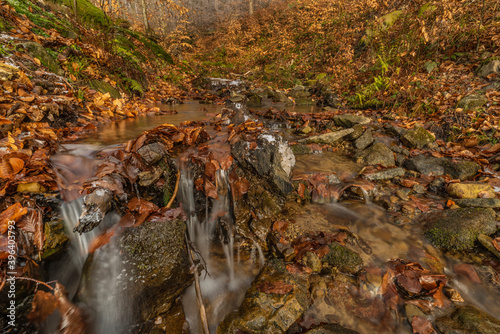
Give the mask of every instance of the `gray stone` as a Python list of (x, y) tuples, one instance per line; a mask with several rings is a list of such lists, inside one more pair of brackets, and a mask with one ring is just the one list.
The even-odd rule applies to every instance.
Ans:
[(466, 199), (454, 199), (454, 201), (458, 206), (463, 207), (469, 207), (490, 208), (499, 208), (500, 206), (500, 199), (494, 198), (468, 198)]
[[(245, 297), (239, 309), (226, 316), (217, 329), (217, 334), (256, 333), (268, 334), (275, 333), (285, 333), (303, 314), (310, 305), (310, 301), (308, 296), (309, 282), (305, 276), (291, 274), (286, 270), (285, 263), (278, 261), (273, 261), (265, 266), (248, 291), (246, 292)], [(272, 287), (274, 283), (278, 286), (285, 286), (289, 289), (277, 289), (274, 291), (266, 286)]]
[(443, 164), (445, 169), (445, 173), (451, 176), (452, 178), (461, 180), (461, 181), (469, 179), (477, 175), (478, 171), (481, 170), (481, 166), (477, 163), (473, 161), (465, 160), (453, 160), (445, 159)]
[(444, 175), (445, 173), (443, 164), (443, 160), (440, 158), (430, 156), (422, 155), (418, 155), (414, 157), (409, 159), (404, 162), (404, 167), (410, 170), (418, 172), (425, 175)]
[(346, 128), (350, 128), (357, 124), (365, 125), (371, 122), (371, 119), (367, 117), (350, 114), (345, 114), (341, 115), (338, 115), (334, 116), (333, 120), (336, 125), (339, 126)]
[(435, 322), (436, 328), (443, 334), (464, 334), (469, 333), (492, 334), (496, 334), (500, 333), (500, 321), (497, 319), (472, 305), (468, 305), (464, 306), (460, 306), (450, 315), (446, 315), (436, 319)]
[(398, 154), (405, 155), (403, 156), (408, 156), (410, 155), (410, 151), (408, 149), (398, 146), (390, 146), (390, 149), (394, 152)]
[(498, 73), (496, 74), (500, 73), (500, 60), (493, 60), (481, 67), (477, 74), (478, 74), (479, 77), (483, 77), (483, 78), (491, 74)]
[(380, 165), (386, 167), (395, 166), (395, 161), (394, 154), (385, 144), (378, 142), (364, 150), (359, 152), (355, 155), (356, 161), (359, 163), (363, 163), (366, 165)]
[(168, 154), (168, 150), (166, 148), (162, 143), (156, 142), (144, 146), (137, 150), (137, 152), (141, 157), (148, 165), (152, 165), (158, 162)]
[(289, 92), (289, 96), (293, 97), (294, 99), (301, 98), (306, 98), (310, 96), (311, 95), (305, 86), (297, 85)]
[(313, 252), (306, 252), (306, 254), (301, 258), (299, 262), (303, 265), (309, 267), (312, 271), (314, 273), (319, 273), (322, 269), (322, 263), (319, 257)]
[(40, 259), (44, 260), (47, 259), (60, 253), (65, 247), (69, 239), (64, 230), (64, 224), (60, 221), (54, 221), (50, 222), (46, 222), (44, 225), (44, 239), (43, 252)]
[(480, 108), (485, 105), (488, 101), (488, 100), (485, 96), (481, 95), (474, 94), (465, 97), (460, 100), (457, 105), (458, 108), (462, 108), (465, 111), (472, 110), (476, 110)]
[(422, 148), (431, 143), (435, 141), (435, 136), (431, 133), (420, 126), (416, 126), (416, 127), (412, 129), (407, 131), (401, 136), (401, 140), (403, 144), (411, 148)]
[(426, 225), (426, 230), (425, 234), (435, 246), (441, 249), (458, 251), (463, 250), (468, 250), (473, 247), (478, 235), (482, 234), (489, 235), (495, 233), (496, 227), (495, 211), (490, 208), (485, 209), (481, 208), (459, 208), (461, 209), (447, 210), (436, 213), (429, 213), (422, 217)]
[(334, 132), (313, 136), (300, 140), (299, 139), (299, 143), (310, 143), (323, 144), (327, 144), (331, 145), (348, 135), (354, 131), (351, 127), (350, 129), (346, 129)]
[(361, 136), (354, 141), (354, 145), (356, 149), (360, 150), (364, 150), (366, 148), (374, 142), (374, 137), (373, 139), (372, 131), (369, 129), (367, 129)]
[(404, 168), (397, 167), (397, 168), (386, 169), (381, 171), (379, 171), (369, 174), (364, 174), (364, 177), (369, 180), (373, 181), (378, 180), (387, 180), (392, 179), (396, 177), (399, 177), (404, 176), (405, 172)]
[(248, 96), (248, 101), (247, 105), (250, 107), (259, 107), (263, 105), (261, 96), (256, 94), (252, 94)]
[(444, 178), (442, 177), (438, 177), (429, 183), (429, 190), (435, 193), (439, 193), (438, 194), (444, 191), (445, 189), (446, 182)]
[(287, 142), (281, 138), (281, 136), (274, 134), (261, 134), (257, 140), (257, 149), (249, 149), (248, 142), (241, 140), (232, 146), (231, 152), (233, 156), (241, 165), (254, 170), (259, 175), (266, 178), (269, 182), (277, 187), (283, 194), (287, 194), (294, 190), (290, 180), (291, 171), (295, 164), (295, 157)]
[(365, 131), (364, 127), (361, 124), (357, 124), (352, 127), (353, 131), (354, 130), (348, 137), (349, 140), (355, 140), (359, 138)]

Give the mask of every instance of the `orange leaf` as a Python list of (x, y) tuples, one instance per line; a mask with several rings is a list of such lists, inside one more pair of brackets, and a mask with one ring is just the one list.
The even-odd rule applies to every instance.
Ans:
[(24, 162), (22, 159), (16, 158), (11, 158), (10, 157), (9, 162), (12, 167), (14, 175), (21, 171), (24, 167)]
[(218, 199), (218, 195), (216, 187), (208, 180), (205, 180), (205, 194), (207, 197), (211, 197), (215, 199)]
[(35, 295), (33, 299), (31, 311), (27, 318), (32, 322), (41, 323), (50, 315), (55, 311), (58, 305), (58, 302), (54, 295), (51, 293), (38, 290)]
[(17, 222), (21, 217), (27, 213), (27, 208), (24, 208), (20, 203), (16, 203), (10, 206), (0, 214), (0, 234), (4, 234), (7, 230), (10, 222), (12, 221)]

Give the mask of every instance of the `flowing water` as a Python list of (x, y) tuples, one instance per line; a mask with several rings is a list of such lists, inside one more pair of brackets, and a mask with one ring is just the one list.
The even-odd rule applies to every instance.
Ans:
[[(92, 176), (99, 161), (95, 159), (97, 153), (105, 149), (113, 149), (112, 144), (123, 143), (136, 137), (143, 131), (164, 123), (178, 124), (184, 120), (203, 120), (208, 112), (218, 111), (220, 106), (187, 104), (173, 106), (179, 113), (159, 116), (148, 116), (104, 126), (98, 135), (83, 142), (65, 146), (63, 150), (51, 159), (58, 172), (62, 198), (66, 201), (61, 205), (61, 214), (71, 239), (68, 252), (58, 260), (48, 261), (45, 269), (48, 280), (58, 280), (68, 288), (71, 298), (79, 291), (76, 301), (82, 304), (91, 317), (95, 333), (125, 333), (130, 317), (130, 306), (125, 299), (128, 276), (123, 270), (120, 255), (112, 241), (94, 253), (93, 267), (86, 271), (88, 276), (81, 279), (90, 244), (99, 231), (115, 223), (120, 218), (117, 213), (108, 214), (105, 220), (95, 231), (81, 235), (71, 233), (82, 211), (82, 199), (77, 195), (84, 181)], [(234, 233), (232, 207), (228, 177), (224, 171), (218, 171), (219, 199), (207, 199), (206, 212), (202, 218), (196, 213), (192, 176), (189, 167), (180, 164), (181, 176), (178, 197), (187, 216), (187, 224), (189, 237), (199, 251), (206, 270), (201, 275), (201, 288), (211, 332), (215, 333), (217, 324), (230, 312), (239, 306), (246, 291), (265, 261), (263, 252), (257, 242), (244, 249)], [(349, 229), (356, 238), (356, 244), (365, 263), (371, 266), (378, 266), (393, 258), (400, 258), (422, 262), (424, 252), (431, 253), (440, 259), (452, 284), (467, 301), (495, 316), (500, 315), (500, 307), (494, 292), (485, 284), (474, 283), (454, 273), (453, 266), (463, 262), (442, 254), (428, 245), (416, 228), (409, 225), (401, 226), (390, 223), (386, 211), (373, 204), (356, 202), (343, 202), (322, 205), (312, 204), (304, 206), (295, 218), (297, 228), (302, 231), (332, 231), (341, 226)], [(322, 173), (335, 172), (353, 177), (361, 168), (345, 156), (329, 152), (323, 154), (298, 156), (295, 173)], [(192, 333), (200, 333), (200, 321), (194, 286), (190, 286), (182, 297), (184, 311)], [(357, 329), (361, 333), (371, 333), (358, 324), (354, 315), (344, 314), (343, 323)], [(53, 334), (57, 321), (53, 319), (45, 325), (44, 332)], [(400, 333), (408, 332), (402, 326)]]

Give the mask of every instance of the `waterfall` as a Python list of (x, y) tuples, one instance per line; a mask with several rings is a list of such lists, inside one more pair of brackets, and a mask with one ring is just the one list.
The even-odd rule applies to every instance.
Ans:
[[(215, 332), (217, 326), (229, 312), (237, 308), (243, 299), (244, 293), (249, 286), (255, 274), (253, 268), (259, 269), (263, 262), (263, 254), (260, 246), (254, 246), (258, 249), (259, 257), (259, 262), (249, 257), (246, 261), (241, 259), (239, 244), (235, 245), (230, 184), (227, 171), (219, 170), (215, 174), (218, 194), (218, 199), (207, 198), (205, 216), (202, 221), (198, 218), (195, 207), (194, 186), (193, 177), (189, 168), (181, 166), (180, 170), (181, 174), (179, 190), (179, 198), (187, 217), (188, 236), (201, 254), (206, 265), (206, 273), (202, 273), (200, 280), (201, 289), (211, 332)], [(194, 286), (191, 286), (185, 293), (182, 299), (185, 314), (190, 326), (190, 333), (201, 333), (201, 328)], [(235, 247), (238, 253), (235, 257)]]

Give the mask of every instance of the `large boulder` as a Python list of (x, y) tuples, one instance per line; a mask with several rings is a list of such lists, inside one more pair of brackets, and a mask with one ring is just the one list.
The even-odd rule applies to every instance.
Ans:
[(476, 110), (480, 108), (485, 105), (488, 101), (487, 97), (486, 96), (475, 94), (471, 95), (469, 95), (463, 98), (458, 102), (457, 107), (461, 108), (465, 111), (472, 110)]
[(466, 180), (476, 175), (481, 168), (479, 164), (473, 161), (463, 160), (452, 160), (448, 158), (440, 158), (421, 154), (406, 160), (403, 164), (405, 168), (418, 172), (425, 175), (450, 175), (453, 179)]
[(483, 197), (494, 198), (495, 194), (492, 188), (489, 184), (481, 182), (464, 182), (462, 183), (452, 183), (448, 185), (447, 190), (448, 194), (454, 198), (465, 199), (473, 199), (478, 198), (480, 194), (486, 194), (489, 196), (481, 196)]
[(164, 222), (147, 222), (138, 227), (127, 229), (116, 241), (124, 263), (124, 269), (129, 275), (126, 292), (131, 303), (134, 307), (134, 316), (143, 321), (154, 319), (157, 315), (168, 311), (175, 299), (191, 284), (193, 277), (190, 271), (190, 264), (184, 238), (186, 226), (183, 220), (178, 218)]
[(475, 333), (488, 334), (495, 334), (500, 333), (500, 320), (471, 305), (459, 306), (451, 315), (447, 315), (440, 317), (435, 320), (435, 324), (440, 333), (447, 334)]
[(229, 334), (244, 333), (258, 334), (284, 333), (300, 318), (310, 305), (309, 294), (309, 283), (306, 276), (298, 275), (293, 275), (286, 270), (284, 262), (276, 260), (266, 265), (245, 295), (245, 297), (239, 309), (229, 314), (222, 322), (217, 329), (217, 334)]
[(448, 250), (458, 251), (471, 249), (480, 234), (490, 235), (496, 232), (496, 226), (495, 211), (490, 208), (486, 209), (480, 208), (462, 208), (453, 210), (447, 210), (437, 213), (431, 213), (426, 215), (422, 218), (426, 224), (426, 229), (425, 234), (435, 246), (441, 249)]
[(371, 122), (371, 119), (367, 117), (355, 115), (353, 114), (345, 114), (341, 115), (335, 115), (333, 119), (335, 125), (340, 126), (346, 128), (350, 128), (357, 124), (365, 125)]
[(293, 191), (293, 186), (290, 180), (291, 171), (295, 164), (295, 157), (287, 142), (278, 135), (274, 134), (261, 134), (257, 140), (257, 147), (253, 148), (248, 142), (241, 140), (234, 144), (231, 151), (232, 155), (239, 163), (243, 167), (252, 170), (260, 176), (264, 178), (278, 189), (285, 195)]

